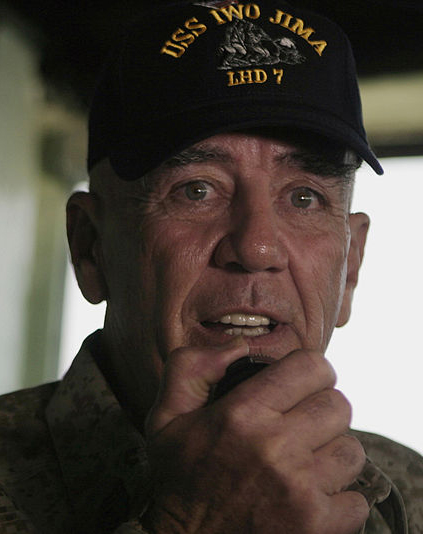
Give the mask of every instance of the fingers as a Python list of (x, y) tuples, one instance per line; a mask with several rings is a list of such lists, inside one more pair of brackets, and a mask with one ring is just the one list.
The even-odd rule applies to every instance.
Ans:
[[(322, 390), (333, 387), (336, 377), (332, 367), (321, 354), (313, 351), (298, 350), (279, 360), (235, 388), (218, 402), (224, 401), (227, 407), (236, 405), (238, 413), (242, 412), (247, 419), (251, 413), (256, 418), (260, 412), (262, 416), (287, 412), (305, 399)], [(219, 381), (223, 376), (228, 365), (237, 359), (248, 354), (248, 345), (243, 337), (239, 337), (220, 347), (204, 348), (181, 348), (172, 353), (167, 363), (165, 373), (156, 402), (147, 420), (146, 431), (155, 433), (177, 416), (195, 410), (206, 403), (211, 385)], [(323, 398), (316, 398), (314, 402), (303, 406), (304, 420), (307, 414), (315, 419), (325, 403)], [(316, 442), (316, 448), (327, 441), (321, 439)]]
[[(358, 534), (367, 520), (369, 515), (369, 507), (364, 497), (359, 492), (345, 491), (332, 496), (314, 499), (312, 494), (309, 495), (303, 494), (303, 509), (297, 509), (294, 517), (289, 529), (280, 531), (286, 532), (322, 534)], [(307, 497), (309, 498), (308, 502), (304, 502)]]
[(173, 352), (169, 357), (156, 401), (145, 424), (146, 434), (152, 434), (158, 431), (179, 415), (191, 412), (204, 405), (207, 401), (211, 386), (219, 381), (224, 375), (227, 367), (239, 358), (249, 354), (249, 345), (241, 335), (232, 339), (224, 345), (218, 347), (196, 348), (198, 347), (180, 348)]
[[(368, 516), (368, 505), (363, 495), (346, 489), (359, 474), (364, 463), (364, 453), (358, 441), (344, 434), (349, 425), (351, 414), (349, 403), (341, 393), (334, 389), (335, 375), (329, 363), (317, 352), (298, 350), (277, 361), (237, 386), (214, 403), (206, 405), (211, 385), (219, 381), (230, 364), (248, 353), (248, 345), (242, 337), (222, 346), (210, 348), (182, 348), (171, 354), (167, 362), (160, 392), (146, 425), (150, 459), (156, 479), (155, 518), (168, 517), (167, 510), (172, 510), (172, 517), (181, 517), (184, 522), (204, 520), (203, 512), (218, 504), (215, 513), (206, 515), (211, 526), (204, 529), (210, 532), (234, 531), (275, 532), (274, 525), (281, 525), (281, 531), (335, 534), (351, 534), (359, 531)], [(228, 520), (228, 528), (222, 528), (221, 521)]]
[(324, 532), (328, 534), (349, 534), (361, 532), (362, 528), (369, 516), (369, 507), (364, 496), (357, 492), (345, 491), (331, 497), (331, 507), (330, 515), (320, 529), (315, 532)]
[(352, 413), (350, 404), (343, 394), (338, 390), (331, 388), (319, 392), (307, 397), (288, 412), (284, 414), (284, 430), (290, 441), (298, 446), (314, 451), (348, 430), (351, 420)]
[(304, 350), (297, 350), (267, 367), (245, 382), (239, 385), (225, 397), (234, 402), (246, 405), (253, 404), (283, 413), (287, 412), (304, 399), (325, 389), (332, 388), (336, 381), (336, 375), (330, 363), (319, 352)]
[[(354, 482), (362, 471), (366, 462), (366, 457), (365, 452), (360, 442), (354, 437), (350, 435), (342, 435), (334, 439), (323, 447), (316, 450), (314, 454), (315, 464), (314, 468), (321, 487), (322, 491), (328, 495), (333, 495), (344, 490)], [(327, 476), (330, 472), (330, 477)]]

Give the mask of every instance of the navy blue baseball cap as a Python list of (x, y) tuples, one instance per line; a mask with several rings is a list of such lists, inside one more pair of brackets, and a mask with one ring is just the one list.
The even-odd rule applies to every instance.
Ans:
[(348, 38), (335, 23), (315, 13), (300, 9), (282, 0), (258, 0), (254, 3), (223, 1), (180, 1), (161, 4), (153, 3), (145, 10), (105, 66), (92, 102), (89, 123), (88, 169), (107, 157), (118, 176), (126, 180), (137, 179), (189, 146), (218, 133), (264, 127), (298, 129), (330, 139), (353, 150), (372, 167), (377, 174), (383, 174), (383, 169), (369, 146), (364, 127), (354, 58)]

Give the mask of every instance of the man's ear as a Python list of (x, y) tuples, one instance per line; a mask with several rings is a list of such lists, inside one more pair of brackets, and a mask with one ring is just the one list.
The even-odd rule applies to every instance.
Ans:
[(107, 287), (104, 278), (99, 230), (99, 198), (92, 193), (82, 192), (76, 192), (69, 198), (66, 209), (67, 215), (67, 233), (71, 257), (79, 287), (85, 298), (93, 304), (97, 304), (107, 298)]
[(355, 288), (358, 282), (358, 274), (362, 262), (367, 235), (370, 223), (369, 217), (363, 213), (354, 213), (349, 216), (351, 235), (351, 239), (347, 262), (347, 270), (346, 283), (341, 308), (336, 326), (339, 327), (344, 326), (348, 321), (350, 316), (353, 296)]

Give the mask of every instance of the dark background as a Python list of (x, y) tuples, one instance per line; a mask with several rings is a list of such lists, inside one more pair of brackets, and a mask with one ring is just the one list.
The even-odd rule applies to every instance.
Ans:
[[(124, 27), (132, 21), (145, 3), (141, 0), (116, 0), (112, 1), (98, 0), (3, 0), (0, 4), (5, 9), (12, 9), (27, 25), (29, 34), (41, 51), (40, 69), (46, 80), (59, 90), (68, 92), (78, 106), (85, 110), (89, 103), (99, 68), (108, 51), (120, 36)], [(359, 76), (364, 77), (390, 73), (398, 73), (423, 69), (423, 0), (291, 0), (292, 4), (312, 9), (330, 17), (340, 25), (348, 35), (352, 43), (356, 58)]]

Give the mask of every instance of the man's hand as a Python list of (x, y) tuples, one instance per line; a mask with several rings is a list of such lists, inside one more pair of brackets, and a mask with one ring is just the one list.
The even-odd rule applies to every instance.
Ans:
[(215, 348), (181, 348), (170, 355), (160, 393), (146, 424), (146, 435), (154, 482), (152, 503), (146, 518), (148, 531), (183, 533), (322, 534), (352, 534), (358, 531), (368, 516), (368, 506), (364, 497), (355, 491), (344, 491), (359, 474), (365, 462), (365, 454), (358, 440), (346, 435), (351, 415), (349, 403), (340, 392), (334, 389), (335, 373), (323, 355), (311, 351), (299, 350), (272, 364), (238, 386), (211, 405), (206, 405), (210, 386), (222, 378), (228, 365), (248, 352), (248, 345), (241, 337), (224, 346)]

